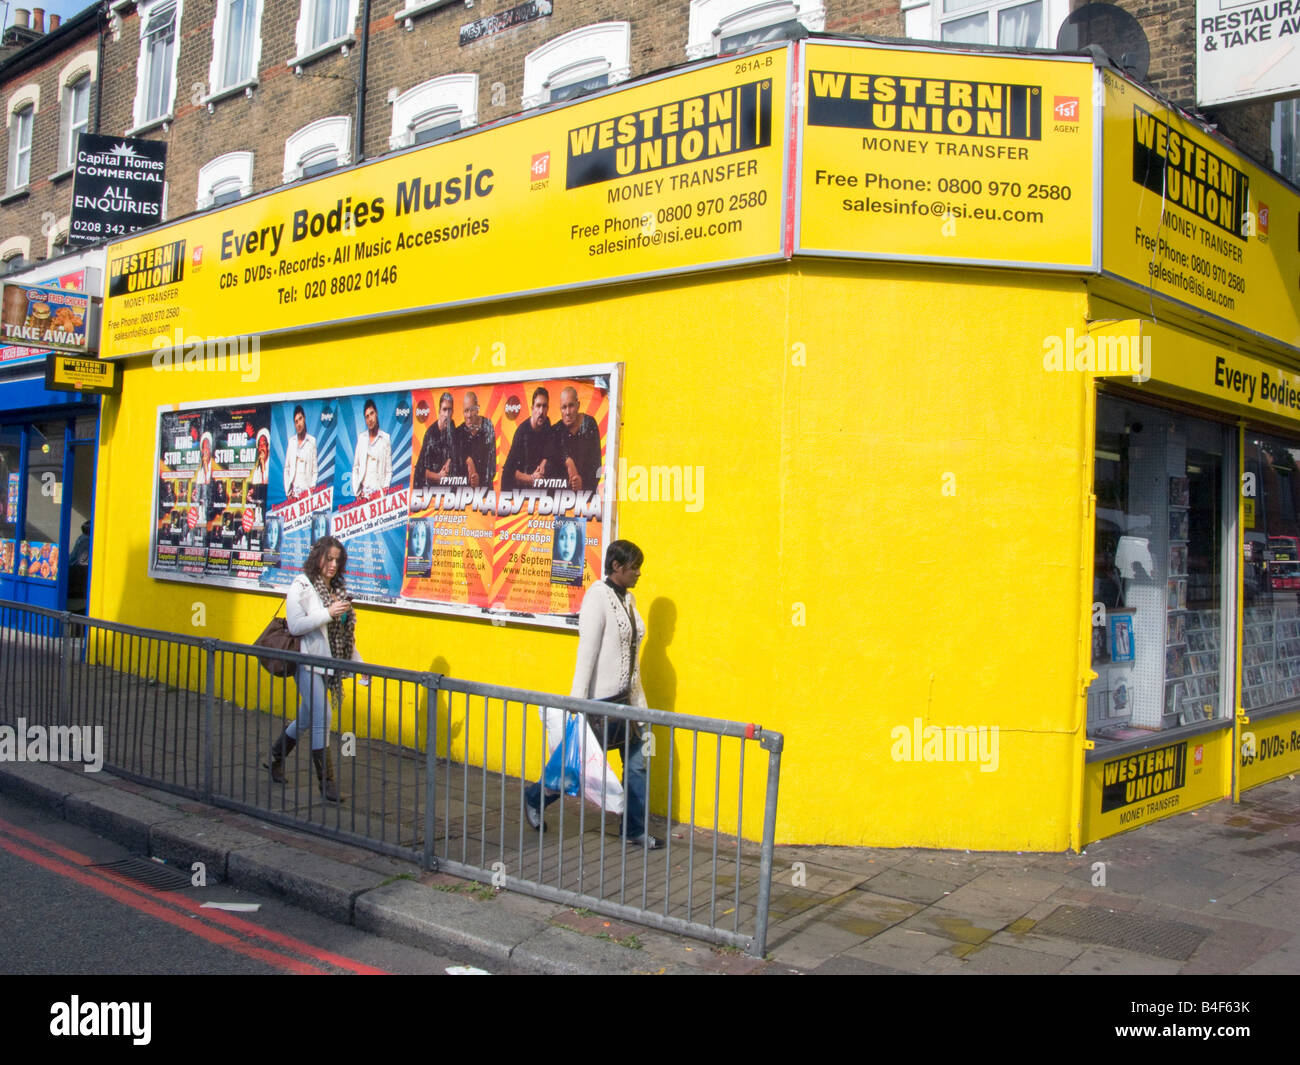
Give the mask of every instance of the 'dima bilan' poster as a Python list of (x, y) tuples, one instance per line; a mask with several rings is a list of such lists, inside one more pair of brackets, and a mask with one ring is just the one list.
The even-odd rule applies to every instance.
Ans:
[(263, 535), (261, 539), (263, 571), (259, 579), (263, 585), (287, 586), (301, 570), (313, 543), (328, 532), (334, 501), (337, 401), (317, 398), (275, 403), (270, 410), (270, 458)]
[(400, 594), (409, 507), (409, 486), (411, 470), (411, 392), (407, 390), (358, 394), (341, 398), (337, 403), (339, 460), (336, 464), (335, 495), (337, 505), (330, 522), (330, 533), (342, 542), (348, 553), (347, 578), (350, 591), (359, 598), (394, 600)]

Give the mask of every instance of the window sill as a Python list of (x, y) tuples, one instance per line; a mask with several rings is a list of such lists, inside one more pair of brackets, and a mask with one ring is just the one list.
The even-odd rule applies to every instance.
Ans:
[(174, 120), (174, 113), (170, 112), (165, 115), (150, 120), (126, 131), (122, 136), (135, 136), (165, 126)]
[(57, 183), (71, 176), (74, 171), (74, 167), (68, 166), (50, 175), (48, 180), (52, 183)]
[(29, 196), (29, 186), (25, 186), (6, 193), (0, 197), (0, 205), (6, 205), (13, 202), (16, 202)]
[(300, 67), (322, 58), (335, 51), (343, 51), (356, 43), (356, 38), (354, 34), (349, 34), (343, 37), (335, 39), (308, 52), (290, 59), (286, 65), (291, 69)]
[(218, 90), (202, 98), (199, 102), (201, 106), (214, 104), (222, 100), (241, 94), (251, 96), (251, 91), (259, 85), (258, 79), (254, 77)]
[[(395, 12), (394, 21), (399, 23), (405, 20), (408, 31), (413, 28), (411, 22), (413, 18), (449, 5), (458, 2), (458, 0), (419, 0)], [(473, 0), (464, 0), (464, 7), (473, 7)]]

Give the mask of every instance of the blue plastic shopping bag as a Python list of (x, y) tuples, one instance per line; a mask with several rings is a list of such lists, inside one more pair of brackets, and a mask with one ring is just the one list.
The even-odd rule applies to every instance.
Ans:
[(556, 747), (544, 770), (544, 783), (547, 790), (562, 791), (571, 796), (580, 795), (582, 776), (582, 716), (575, 714), (568, 714), (563, 742)]

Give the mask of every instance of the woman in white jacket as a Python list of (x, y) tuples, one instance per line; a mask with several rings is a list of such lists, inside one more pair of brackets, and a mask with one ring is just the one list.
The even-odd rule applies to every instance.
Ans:
[[(605, 560), (606, 580), (588, 587), (579, 613), (579, 641), (571, 696), (645, 708), (647, 704), (639, 673), (639, 648), (646, 630), (630, 590), (637, 584), (644, 559), (643, 551), (631, 541), (617, 540), (608, 545)], [(594, 735), (606, 750), (619, 749), (624, 759), (625, 818), (623, 828), (629, 842), (653, 850), (663, 847), (662, 841), (647, 833), (645, 823), (648, 789), (648, 769), (644, 759), (642, 727), (619, 718), (601, 719), (593, 715), (589, 720)], [(542, 782), (537, 782), (525, 789), (525, 814), (531, 827), (542, 831)], [(559, 792), (548, 792), (543, 803), (547, 806), (559, 797)]]
[[(304, 564), (304, 572), (295, 578), (286, 596), (286, 625), (292, 634), (301, 637), (300, 651), (305, 654), (359, 661), (355, 646), (356, 615), (347, 592), (343, 576), (347, 558), (346, 550), (336, 538), (325, 535), (314, 544)], [(341, 673), (300, 664), (295, 674), (300, 701), (297, 720), (288, 726), (273, 746), (268, 764), (273, 781), (285, 783), (284, 760), (295, 747), (300, 732), (309, 728), (313, 763), (325, 800), (340, 802), (329, 746), (330, 694), (338, 702), (342, 695)]]

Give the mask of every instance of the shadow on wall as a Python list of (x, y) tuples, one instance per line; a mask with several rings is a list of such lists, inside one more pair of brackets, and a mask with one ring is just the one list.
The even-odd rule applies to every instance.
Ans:
[[(671, 712), (676, 711), (677, 673), (667, 654), (674, 637), (677, 620), (677, 607), (671, 599), (660, 597), (651, 603), (646, 623), (647, 629), (641, 660), (641, 677), (648, 704), (651, 708)], [(680, 810), (679, 797), (682, 793), (681, 762), (675, 753), (673, 760), (672, 794), (669, 794), (669, 729), (656, 726), (652, 731), (655, 741), (655, 754), (651, 759), (650, 803), (652, 812), (663, 815), (668, 809)]]

